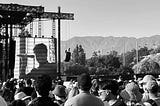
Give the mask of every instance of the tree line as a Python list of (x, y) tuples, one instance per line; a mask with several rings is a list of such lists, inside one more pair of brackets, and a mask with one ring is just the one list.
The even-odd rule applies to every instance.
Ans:
[[(82, 46), (77, 44), (73, 51), (71, 60), (68, 63), (68, 67), (64, 69), (64, 74), (69, 75), (78, 75), (84, 72), (87, 72), (91, 74), (91, 75), (112, 76), (118, 76), (120, 75), (133, 77), (134, 74), (151, 74), (158, 73), (159, 75), (159, 70), (160, 68), (158, 63), (156, 62), (148, 62), (144, 63), (141, 67), (142, 67), (140, 71), (134, 70), (132, 69), (134, 65), (135, 65), (142, 60), (145, 56), (150, 55), (154, 55), (158, 53), (160, 53), (160, 46), (154, 49), (149, 49), (145, 46), (137, 50), (135, 49), (130, 50), (132, 51), (126, 51), (128, 52), (119, 55), (117, 51), (110, 51), (110, 53), (106, 53), (105, 55), (101, 55), (100, 51), (93, 51), (92, 57), (88, 59), (86, 59), (86, 56), (85, 51)], [(125, 65), (124, 63), (125, 61)]]

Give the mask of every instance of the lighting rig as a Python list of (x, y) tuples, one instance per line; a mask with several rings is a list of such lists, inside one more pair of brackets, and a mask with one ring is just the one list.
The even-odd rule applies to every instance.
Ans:
[[(15, 54), (15, 42), (12, 37), (13, 37), (13, 27), (16, 26), (20, 26), (20, 28), (23, 28), (30, 23), (35, 19), (40, 18), (38, 19), (45, 18), (46, 18), (54, 20), (58, 19), (58, 41), (57, 48), (55, 48), (58, 52), (57, 56), (56, 56), (58, 60), (57, 69), (60, 78), (60, 60), (61, 62), (60, 55), (60, 20), (74, 20), (74, 14), (72, 13), (61, 13), (60, 11), (60, 7), (58, 7), (58, 12), (44, 12), (44, 7), (40, 6), (18, 5), (20, 4), (1, 4), (0, 2), (0, 43), (4, 41), (4, 45), (0, 49), (5, 52), (1, 52), (0, 54), (0, 58), (1, 56), (2, 58), (0, 61), (0, 70), (2, 70), (2, 72), (0, 72), (0, 77), (2, 80), (6, 80), (9, 78), (13, 77), (14, 70)], [(4, 50), (3, 48), (4, 46)]]

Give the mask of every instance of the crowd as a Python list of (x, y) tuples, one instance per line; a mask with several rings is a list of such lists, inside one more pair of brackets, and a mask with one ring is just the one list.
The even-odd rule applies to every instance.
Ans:
[(151, 75), (147, 75), (143, 77), (143, 79), (132, 80), (128, 80), (122, 81), (124, 80), (109, 79), (111, 80), (96, 79), (92, 78), (89, 74), (85, 73), (84, 73), (77, 77), (77, 80), (71, 80), (69, 84), (67, 85), (61, 80), (56, 81), (52, 80), (50, 76), (43, 74), (39, 76), (38, 76), (36, 80), (30, 79), (16, 79), (12, 78), (5, 82), (1, 83), (1, 85), (0, 106), (160, 106), (159, 87), (159, 83), (158, 79)]
[[(35, 54), (37, 62), (39, 63), (39, 67), (31, 69), (31, 72), (25, 75), (24, 79), (16, 79), (12, 78), (7, 80), (6, 82), (0, 83), (0, 106), (160, 106), (160, 84), (158, 79), (151, 75), (147, 75), (143, 77), (143, 79), (122, 80), (123, 79), (110, 79), (110, 80), (106, 78), (107, 80), (99, 78), (92, 78), (88, 73), (84, 73), (78, 76), (76, 80), (71, 80), (67, 86), (64, 81), (60, 80), (54, 80), (57, 76), (56, 64), (50, 63), (47, 60), (47, 47), (43, 44), (36, 44), (33, 50)], [(25, 60), (26, 57), (22, 57), (22, 61)], [(26, 66), (26, 64), (22, 64), (22, 66)]]

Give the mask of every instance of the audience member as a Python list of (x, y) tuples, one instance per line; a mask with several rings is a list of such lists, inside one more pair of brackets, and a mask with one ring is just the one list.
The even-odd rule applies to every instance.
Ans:
[(94, 96), (98, 96), (99, 85), (98, 87), (99, 83), (97, 79), (93, 79), (92, 82), (92, 86), (90, 90), (91, 94), (96, 95)]
[(24, 92), (18, 92), (18, 93), (14, 95), (14, 100), (18, 100), (23, 98), (27, 96)]
[(7, 106), (27, 106), (24, 101), (19, 99), (20, 100), (15, 100), (11, 102), (12, 103)]
[(50, 97), (49, 96), (49, 91), (51, 90), (52, 82), (51, 77), (47, 75), (42, 75), (38, 77), (35, 84), (35, 88), (37, 95), (37, 97), (33, 100), (32, 101), (29, 105), (30, 106), (58, 106), (58, 104), (54, 103)]
[(13, 101), (14, 97), (13, 99), (14, 95), (14, 93), (11, 89), (11, 85), (9, 79), (5, 84), (3, 88), (2, 95), (2, 96), (8, 104), (9, 102)]
[(114, 80), (107, 80), (102, 86), (99, 91), (99, 95), (103, 102), (104, 102), (105, 106), (126, 106), (126, 105), (122, 100), (118, 99), (119, 91), (119, 89), (118, 82)]
[(146, 85), (146, 89), (148, 93), (149, 97), (149, 98), (150, 99), (145, 102), (144, 103), (145, 106), (153, 106), (154, 103), (155, 106), (157, 106), (155, 105), (160, 106), (160, 97), (158, 95), (159, 90), (158, 83), (156, 81), (152, 80), (153, 81), (148, 81)]
[(24, 102), (27, 106), (28, 104), (31, 100), (31, 96), (27, 96), (24, 92), (20, 92), (14, 95), (14, 100), (11, 102), (20, 100), (24, 101)]
[(1, 95), (0, 98), (0, 106), (7, 106), (7, 103)]
[(57, 85), (53, 91), (53, 93), (55, 96), (55, 101), (53, 101), (59, 105), (59, 106), (63, 106), (66, 100), (66, 98), (67, 96), (65, 87), (62, 85)]
[(142, 105), (141, 98), (142, 100), (142, 94), (140, 93), (138, 84), (132, 81), (133, 82), (130, 82), (126, 85), (124, 90), (121, 91), (120, 95), (125, 103), (128, 105), (126, 106), (132, 106), (133, 104), (136, 105)]
[(145, 75), (140, 83), (142, 84), (142, 87), (144, 91), (142, 99), (142, 102), (144, 102), (150, 99), (149, 98), (148, 92), (146, 88), (147, 82), (150, 81), (156, 81), (156, 78), (154, 76), (150, 75)]
[(92, 85), (91, 80), (91, 78), (89, 74), (85, 73), (84, 73), (80, 75), (77, 80), (78, 81), (78, 85), (80, 89), (80, 93), (77, 95), (71, 98), (66, 101), (64, 106), (104, 106), (103, 102), (98, 98), (96, 96), (92, 95), (91, 95), (89, 91)]
[(24, 89), (25, 84), (23, 80), (19, 80), (21, 81), (18, 81), (17, 90), (16, 88), (15, 94), (20, 93), (18, 92), (23, 92), (23, 87)]
[(31, 79), (27, 79), (25, 83), (26, 84), (25, 88), (24, 86), (22, 91), (28, 96), (32, 96), (31, 95), (34, 90), (35, 89), (31, 86), (32, 84), (32, 80)]

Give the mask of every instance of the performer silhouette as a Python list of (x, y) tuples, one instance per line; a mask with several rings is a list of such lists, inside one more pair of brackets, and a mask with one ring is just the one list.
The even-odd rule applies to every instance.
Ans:
[(52, 79), (56, 79), (57, 75), (57, 67), (56, 63), (49, 63), (47, 60), (47, 46), (44, 44), (43, 43), (35, 45), (35, 46), (33, 50), (36, 57), (37, 62), (39, 63), (39, 67), (35, 68), (32, 69), (30, 73), (27, 74), (27, 77), (34, 78), (35, 78), (41, 74), (45, 74), (49, 75)]

